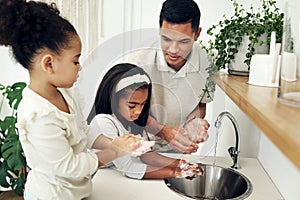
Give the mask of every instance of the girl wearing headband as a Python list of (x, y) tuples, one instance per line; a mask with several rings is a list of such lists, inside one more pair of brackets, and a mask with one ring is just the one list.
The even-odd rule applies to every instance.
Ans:
[[(113, 138), (130, 133), (149, 138), (145, 129), (147, 125), (149, 114), (152, 84), (150, 79), (143, 69), (132, 64), (126, 63), (122, 63), (114, 66), (106, 73), (101, 82), (97, 91), (94, 105), (88, 118), (93, 128), (102, 132), (108, 137)], [(123, 172), (125, 176), (136, 179), (149, 178), (162, 178), (185, 177), (191, 177), (202, 174), (202, 168), (196, 164), (189, 163), (183, 160), (170, 158), (159, 154), (155, 152), (149, 151), (138, 157), (133, 157), (127, 156), (119, 158), (112, 162), (117, 169)], [(154, 141), (144, 141), (145, 149), (154, 144)]]

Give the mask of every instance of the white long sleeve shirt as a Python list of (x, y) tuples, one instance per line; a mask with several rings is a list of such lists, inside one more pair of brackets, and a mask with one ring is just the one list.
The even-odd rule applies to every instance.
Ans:
[[(97, 114), (91, 122), (90, 126), (99, 133), (103, 133), (106, 136), (112, 138), (112, 139), (125, 134), (130, 134), (121, 123), (115, 116), (116, 115), (102, 114)], [(138, 157), (133, 157), (128, 155), (117, 159), (111, 162), (116, 166), (117, 170), (121, 171), (125, 176), (136, 179), (142, 179), (146, 171), (147, 167), (147, 165), (142, 162)]]
[(20, 141), (26, 157), (27, 164), (31, 169), (28, 174), (25, 188), (30, 190), (30, 192), (40, 199), (71, 200), (81, 199), (89, 196), (92, 190), (91, 174), (97, 170), (98, 162), (97, 156), (93, 153), (88, 151), (86, 147), (91, 147), (94, 141), (99, 134), (93, 131), (88, 126), (82, 114), (80, 105), (77, 101), (78, 96), (76, 88), (64, 89), (59, 89), (69, 106), (70, 114), (60, 110), (48, 101), (27, 87), (23, 91), (23, 98), (18, 108), (18, 121), (17, 125), (19, 132)]

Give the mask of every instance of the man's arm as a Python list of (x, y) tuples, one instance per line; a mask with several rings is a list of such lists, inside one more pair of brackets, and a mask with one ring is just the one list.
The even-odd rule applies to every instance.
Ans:
[(206, 141), (208, 138), (208, 134), (207, 132), (210, 125), (204, 118), (206, 114), (206, 103), (203, 103), (199, 102), (199, 103), (196, 107), (189, 115), (186, 120), (186, 122), (184, 125), (185, 130), (189, 133), (188, 134), (190, 140), (195, 142), (198, 143)]
[(199, 102), (199, 103), (195, 108), (188, 116), (186, 120), (187, 121), (192, 118), (196, 117), (199, 118), (204, 119), (204, 118), (206, 114), (206, 103), (203, 103)]

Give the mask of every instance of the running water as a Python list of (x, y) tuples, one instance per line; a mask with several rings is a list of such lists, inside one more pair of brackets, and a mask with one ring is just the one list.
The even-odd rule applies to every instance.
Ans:
[(214, 192), (215, 190), (214, 186), (217, 184), (215, 184), (216, 178), (215, 179), (216, 167), (216, 160), (217, 146), (219, 134), (219, 128), (217, 128), (216, 131), (216, 135), (214, 147), (213, 162), (213, 166), (211, 174), (212, 172), (213, 174), (213, 179), (211, 181), (211, 187), (209, 193), (207, 194), (207, 198), (210, 199), (218, 199), (215, 196)]
[(215, 167), (216, 161), (216, 156), (217, 146), (219, 134), (219, 128), (216, 128), (216, 135), (214, 149), (214, 156), (213, 163), (213, 167)]

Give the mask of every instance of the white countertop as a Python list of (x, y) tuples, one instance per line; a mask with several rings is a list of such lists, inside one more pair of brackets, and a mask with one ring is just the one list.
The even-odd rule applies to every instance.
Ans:
[[(124, 177), (121, 172), (113, 169), (100, 169), (95, 175), (93, 179), (93, 190), (92, 195), (87, 199), (92, 200), (120, 200), (118, 199), (127, 200), (151, 200), (155, 199), (160, 200), (182, 200), (186, 198), (180, 196), (165, 185), (164, 180), (137, 180)], [(245, 198), (248, 200), (264, 200), (268, 199), (277, 200), (283, 199), (279, 192), (257, 159), (249, 158), (240, 158), (240, 162), (241, 169), (236, 170), (247, 177), (252, 184), (253, 190), (249, 197)], [(206, 164), (213, 164), (213, 157), (198, 158), (200, 156), (190, 155), (185, 155), (184, 158), (192, 162), (198, 162)], [(216, 165), (224, 167), (230, 167), (232, 163), (231, 159), (228, 157), (216, 157)], [(172, 157), (183, 156), (180, 154), (167, 154)]]

